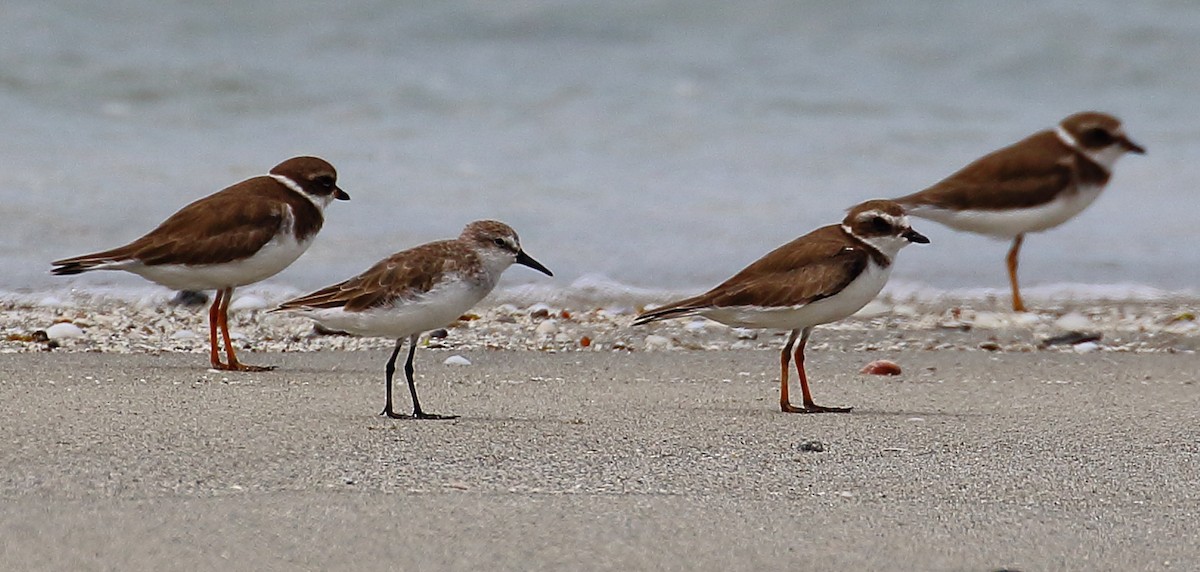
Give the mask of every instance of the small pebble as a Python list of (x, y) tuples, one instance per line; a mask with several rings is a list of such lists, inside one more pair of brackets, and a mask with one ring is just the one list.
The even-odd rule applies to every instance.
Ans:
[(901, 367), (895, 362), (888, 360), (875, 360), (864, 366), (860, 371), (861, 374), (895, 376), (902, 373)]
[(182, 340), (194, 339), (197, 338), (197, 334), (191, 330), (183, 329), (185, 330), (179, 330), (175, 332), (171, 335), (171, 339)]
[(1092, 333), (1086, 332), (1072, 331), (1063, 334), (1044, 339), (1039, 345), (1040, 349), (1055, 345), (1073, 345), (1098, 341), (1103, 338), (1100, 333)]
[(1084, 353), (1090, 353), (1096, 351), (1100, 348), (1099, 344), (1092, 341), (1082, 342), (1084, 343), (1075, 344), (1072, 348), (1075, 353), (1083, 354)]
[(974, 327), (985, 329), (999, 329), (1004, 327), (1006, 323), (999, 313), (982, 311), (977, 313), (972, 321)]
[(182, 290), (177, 292), (170, 302), (172, 304), (188, 307), (206, 306), (210, 298), (206, 292)]
[(559, 331), (557, 321), (553, 319), (545, 319), (539, 323), (535, 329), (535, 333), (539, 336), (548, 337), (553, 335)]
[(809, 441), (805, 441), (800, 443), (799, 448), (801, 451), (810, 452), (824, 452), (824, 445), (819, 441), (811, 440)]
[(644, 342), (647, 351), (664, 350), (669, 348), (671, 343), (671, 339), (658, 335), (652, 334), (645, 337)]
[(529, 307), (528, 310), (530, 317), (534, 319), (544, 319), (550, 317), (552, 313), (551, 308), (546, 304), (540, 302)]
[(236, 297), (229, 305), (229, 311), (234, 312), (240, 311), (259, 310), (267, 309), (273, 307), (263, 298), (253, 294), (247, 294)]
[(686, 331), (693, 332), (701, 332), (707, 329), (711, 323), (706, 319), (702, 319), (698, 320), (687, 321), (683, 326)]
[(59, 340), (75, 338), (80, 338), (84, 336), (84, 332), (77, 326), (68, 322), (60, 322), (51, 326), (45, 330), (46, 335), (49, 340)]
[(758, 337), (758, 330), (753, 329), (741, 328), (735, 328), (734, 331), (737, 339), (742, 340), (756, 340)]
[(468, 366), (472, 364), (468, 359), (458, 354), (447, 357), (443, 362), (445, 365), (464, 366)]
[(1065, 315), (1056, 320), (1054, 324), (1056, 328), (1069, 331), (1076, 331), (1087, 330), (1093, 326), (1092, 321), (1085, 316), (1077, 312), (1073, 312)]
[(997, 351), (1001, 349), (1001, 345), (994, 341), (986, 341), (979, 344), (978, 348), (988, 351)]

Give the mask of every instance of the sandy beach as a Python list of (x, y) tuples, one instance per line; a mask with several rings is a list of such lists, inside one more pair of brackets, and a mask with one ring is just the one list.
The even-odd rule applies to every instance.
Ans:
[[(419, 422), (381, 419), (383, 350), (247, 354), (247, 361), (279, 365), (274, 373), (230, 374), (205, 370), (203, 354), (187, 353), (28, 352), (1, 355), (0, 494), (0, 556), (9, 570), (204, 569), (314, 570), (362, 569), (981, 570), (1189, 570), (1200, 566), (1200, 537), (1195, 522), (1200, 476), (1196, 435), (1200, 412), (1194, 352), (855, 350), (857, 335), (830, 332), (825, 350), (810, 352), (810, 373), (818, 403), (857, 407), (845, 415), (788, 415), (777, 412), (776, 351), (754, 350), (632, 352), (424, 349), (418, 353), (418, 383), (426, 410), (463, 416), (455, 421)], [(880, 357), (895, 359), (907, 371), (897, 378), (861, 375), (860, 365)], [(444, 365), (449, 355), (466, 356), (471, 366)]]

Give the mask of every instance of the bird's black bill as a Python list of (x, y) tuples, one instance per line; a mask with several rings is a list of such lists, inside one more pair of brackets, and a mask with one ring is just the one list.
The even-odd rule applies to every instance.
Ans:
[(336, 187), (335, 188), (334, 198), (338, 200), (350, 200), (350, 195), (341, 189)]
[(539, 271), (549, 276), (553, 276), (552, 272), (540, 263), (528, 255), (523, 250), (518, 252), (515, 262), (518, 264), (524, 265)]
[(1120, 142), (1124, 148), (1130, 152), (1138, 154), (1145, 154), (1146, 152), (1145, 148), (1141, 146), (1129, 139), (1125, 137), (1121, 137)]
[(910, 242), (913, 243), (918, 243), (927, 244), (931, 242), (927, 237), (912, 229), (908, 229), (910, 230), (905, 231), (902, 236)]

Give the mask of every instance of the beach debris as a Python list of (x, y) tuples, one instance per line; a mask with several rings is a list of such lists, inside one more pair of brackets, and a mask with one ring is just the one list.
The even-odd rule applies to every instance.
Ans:
[(429, 332), (428, 337), (434, 339), (443, 339), (448, 337), (449, 333), (447, 329), (443, 328), (438, 328)]
[(1102, 339), (1102, 334), (1098, 332), (1069, 331), (1069, 332), (1043, 339), (1038, 345), (1038, 349), (1045, 349), (1052, 346), (1059, 345), (1076, 345), (1091, 342), (1096, 342)]
[(735, 328), (734, 331), (737, 339), (742, 340), (757, 340), (758, 336), (758, 330), (754, 329), (742, 328)]
[(988, 351), (999, 351), (1001, 348), (1000, 344), (993, 340), (981, 342), (978, 346), (979, 348)]
[(245, 294), (237, 297), (229, 304), (229, 311), (250, 311), (267, 309), (274, 306), (267, 302), (263, 297), (253, 294)]
[(193, 307), (206, 306), (209, 301), (209, 297), (207, 293), (199, 291), (182, 290), (177, 292), (175, 296), (170, 300), (170, 304), (188, 307)]
[(799, 450), (806, 452), (824, 452), (825, 448), (822, 442), (815, 440), (807, 440), (809, 441), (804, 441), (799, 444)]
[(552, 313), (552, 309), (546, 304), (540, 302), (529, 307), (528, 311), (531, 318), (537, 320), (545, 319), (550, 317)]
[(84, 331), (74, 324), (69, 322), (59, 322), (45, 329), (45, 334), (49, 340), (58, 340), (80, 338), (84, 336)]
[(5, 339), (7, 341), (42, 343), (49, 341), (49, 338), (45, 330), (38, 330), (31, 333), (15, 333), (7, 335)]
[(671, 344), (671, 340), (666, 337), (654, 334), (645, 336), (644, 340), (645, 348), (648, 351), (667, 350)]
[(1060, 330), (1073, 331), (1084, 331), (1093, 327), (1092, 320), (1078, 312), (1071, 312), (1055, 320), (1054, 326)]
[[(907, 319), (892, 313), (882, 319), (850, 320), (829, 327), (839, 339), (826, 347), (878, 352), (864, 355), (886, 356), (909, 350), (988, 350), (995, 341), (1004, 352), (1027, 352), (1059, 344), (1058, 351), (1069, 351), (1074, 344), (1097, 341), (1099, 351), (1154, 353), (1200, 350), (1200, 319), (1187, 319), (1199, 314), (1194, 300), (1085, 305), (1055, 313), (1008, 313), (947, 304), (920, 307), (920, 315)], [(163, 289), (159, 294), (122, 299), (77, 292), (61, 295), (58, 308), (40, 305), (44, 293), (0, 299), (0, 352), (35, 352), (48, 350), (49, 338), (35, 330), (66, 320), (83, 330), (89, 343), (53, 342), (70, 352), (141, 353), (163, 351), (203, 351), (195, 342), (207, 338), (208, 313), (166, 302), (175, 294)], [(592, 340), (589, 349), (644, 351), (647, 331), (628, 330), (629, 314), (621, 305), (591, 309), (570, 308), (570, 322), (562, 318), (562, 309), (548, 310), (547, 319), (554, 319), (559, 332), (545, 337), (534, 334), (540, 320), (531, 318), (532, 306), (507, 303), (477, 310), (478, 320), (446, 327), (454, 342), (442, 342), (436, 329), (423, 338), (432, 347), (452, 346), (455, 351), (491, 350), (580, 351), (585, 336)], [(247, 313), (230, 317), (243, 339), (257, 348), (283, 352), (393, 350), (395, 339), (353, 336), (317, 327), (305, 319), (277, 315), (262, 320)], [(768, 330), (686, 327), (687, 321), (655, 327), (651, 344), (660, 351), (691, 348), (707, 351), (775, 349), (782, 343), (780, 334)], [(1054, 323), (1065, 312), (1076, 312), (1092, 321), (1088, 329), (1064, 333)], [(977, 334), (944, 334), (938, 323), (955, 318), (975, 326)], [(889, 333), (864, 337), (861, 332), (876, 332), (885, 319)], [(273, 301), (274, 293), (246, 292)], [(196, 332), (196, 340), (188, 339), (179, 330)], [(1001, 327), (989, 330), (989, 321), (998, 322)]]
[(461, 366), (469, 366), (472, 362), (466, 358), (460, 355), (455, 354), (446, 358), (442, 363), (446, 365)]
[(173, 333), (170, 337), (175, 340), (187, 340), (194, 339), (198, 337), (194, 331), (187, 329), (182, 329)]
[(557, 321), (553, 319), (545, 319), (538, 324), (535, 329), (536, 335), (544, 337), (550, 337), (559, 332)]
[(1007, 322), (999, 313), (986, 311), (981, 311), (976, 313), (971, 323), (975, 328), (990, 329), (999, 329), (1006, 326)]
[(1096, 351), (1100, 348), (1099, 344), (1091, 341), (1077, 344), (1071, 347), (1075, 353), (1090, 353)]
[(692, 320), (684, 323), (683, 326), (684, 330), (690, 332), (703, 332), (715, 323), (703, 318)]
[(580, 340), (580, 346), (585, 348), (590, 347), (590, 346), (592, 342), (591, 338), (587, 336), (583, 336)]
[(860, 371), (861, 374), (894, 376), (902, 373), (901, 367), (895, 362), (890, 360), (882, 359), (873, 361), (865, 365)]

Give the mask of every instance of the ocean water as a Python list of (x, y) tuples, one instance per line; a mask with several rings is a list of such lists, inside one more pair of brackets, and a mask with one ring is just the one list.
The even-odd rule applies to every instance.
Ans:
[[(870, 198), (902, 195), (927, 186), (983, 154), (1086, 108), (1113, 112), (1150, 154), (1123, 158), (1099, 201), (1072, 222), (1026, 239), (1021, 274), (1028, 288), (1079, 294), (1108, 292), (1130, 297), (1196, 291), (1200, 284), (1200, 224), (1196, 224), (1200, 174), (1200, 3), (1181, 0), (1009, 3), (653, 1), (605, 2), (458, 0), (409, 2), (389, 0), (227, 2), (11, 0), (0, 7), (0, 151), (6, 174), (0, 193), (0, 291), (30, 293), (66, 288), (139, 289), (147, 283), (123, 273), (92, 273), (68, 280), (48, 275), (50, 260), (127, 243), (188, 202), (303, 153), (331, 160), (353, 201), (331, 205), (325, 228), (308, 254), (265, 286), (304, 291), (351, 276), (387, 254), (421, 242), (453, 236), (470, 220), (495, 217), (516, 227), (528, 252), (557, 272), (553, 280), (516, 266), (503, 284), (553, 298), (583, 291), (600, 298), (698, 290), (713, 285), (776, 246), (819, 226), (839, 221), (848, 205)], [(1003, 243), (915, 220), (934, 244), (909, 247), (900, 255), (890, 289), (911, 292), (1006, 292)]]

